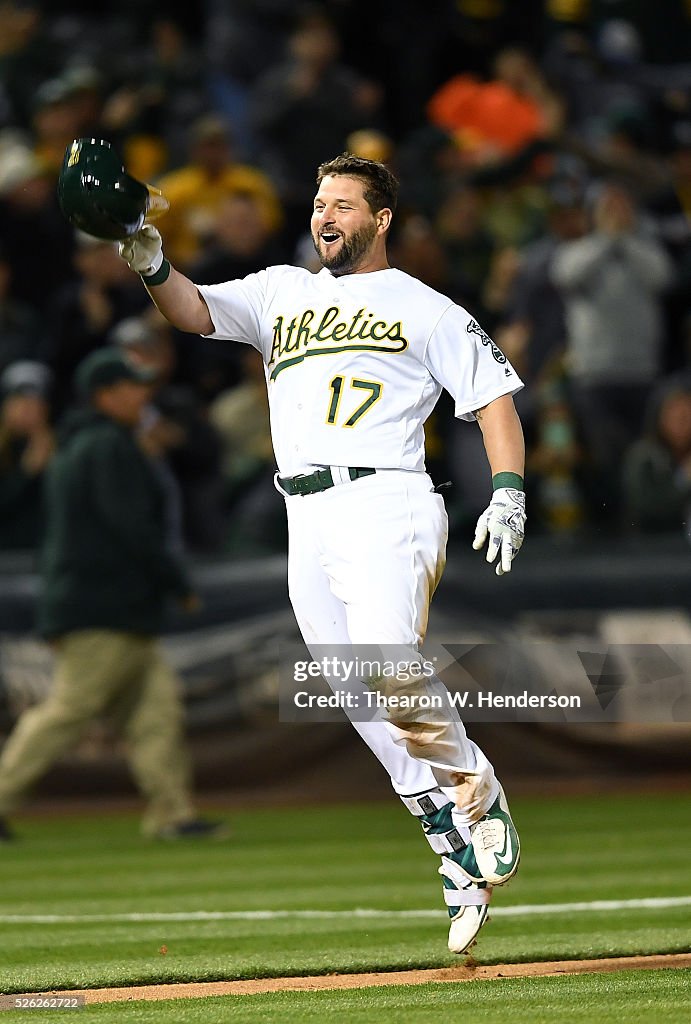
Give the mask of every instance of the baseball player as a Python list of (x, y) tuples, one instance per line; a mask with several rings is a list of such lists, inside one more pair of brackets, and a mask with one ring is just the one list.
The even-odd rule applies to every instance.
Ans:
[[(307, 646), (376, 644), (417, 651), (425, 636), (430, 602), (444, 567), (448, 522), (443, 502), (425, 471), (423, 426), (444, 387), (454, 396), (456, 416), (479, 423), (493, 477), (494, 493), (477, 526), (474, 549), (484, 546), (499, 575), (508, 572), (523, 540), (525, 517), (523, 433), (511, 397), (523, 385), (506, 358), (465, 309), (388, 263), (386, 241), (396, 204), (397, 180), (383, 164), (345, 154), (320, 166), (310, 230), (323, 269), (316, 274), (290, 266), (274, 266), (243, 279), (201, 287), (175, 270), (164, 256), (160, 233), (148, 223), (119, 245), (122, 257), (141, 278), (162, 314), (182, 331), (252, 345), (264, 358), (279, 490), (284, 495), (289, 525), (289, 594)], [(507, 882), (518, 869), (520, 846), (503, 791), (486, 756), (467, 736), (459, 716), (449, 713), (441, 723), (421, 716), (390, 713), (354, 726), (390, 774), (394, 790), (419, 821), (434, 852), (440, 856), (445, 901), (450, 915), (449, 948), (459, 954), (468, 949), (485, 920), (493, 886)], [(431, 691), (444, 685), (434, 678), (426, 682)]]

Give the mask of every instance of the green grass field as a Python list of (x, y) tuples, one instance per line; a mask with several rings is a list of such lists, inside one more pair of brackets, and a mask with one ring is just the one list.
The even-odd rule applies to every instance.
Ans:
[[(446, 951), (446, 923), (437, 864), (413, 819), (394, 800), (380, 804), (229, 812), (233, 836), (222, 842), (150, 843), (140, 838), (132, 815), (17, 820), (20, 842), (0, 847), (0, 989), (5, 993), (133, 984), (448, 966), (459, 961)], [(686, 951), (691, 947), (691, 905), (548, 910), (556, 904), (691, 897), (688, 851), (691, 846), (691, 794), (644, 796), (593, 796), (512, 800), (512, 809), (523, 840), (523, 863), (517, 879), (495, 894), (493, 919), (482, 931), (473, 955), (480, 964)], [(510, 997), (512, 1021), (642, 1021), (677, 1021), (691, 1015), (689, 972), (661, 971), (350, 991), (282, 994), (169, 1003), (108, 1004), (79, 1011), (78, 1021), (117, 1021), (309, 1020), (325, 1014), (350, 1021), (421, 1021), (453, 1002), (456, 1020), (495, 1021)], [(73, 1012), (33, 1011), (29, 1019), (59, 1021)], [(353, 914), (357, 908), (380, 912), (379, 917)]]
[(678, 1024), (691, 1016), (691, 973), (681, 970), (617, 972), (606, 976), (592, 975), (476, 982), (460, 985), (438, 984), (362, 989), (345, 992), (276, 993), (252, 996), (105, 1004), (78, 1011), (33, 1011), (28, 1019), (34, 1024), (58, 1024), (70, 1020), (78, 1024), (110, 1024), (123, 1021), (144, 1024), (221, 1024), (230, 1019), (236, 1024), (298, 1024), (330, 1020), (352, 1024), (382, 1024), (391, 1020), (399, 1024), (428, 1024), (433, 1017), (470, 1024), (533, 1024)]

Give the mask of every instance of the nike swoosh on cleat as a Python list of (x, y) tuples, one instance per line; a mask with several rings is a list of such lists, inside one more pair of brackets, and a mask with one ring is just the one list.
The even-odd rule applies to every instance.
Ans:
[(510, 833), (507, 828), (506, 851), (501, 855), (495, 853), (496, 860), (501, 864), (508, 866), (511, 864), (513, 857), (513, 853)]

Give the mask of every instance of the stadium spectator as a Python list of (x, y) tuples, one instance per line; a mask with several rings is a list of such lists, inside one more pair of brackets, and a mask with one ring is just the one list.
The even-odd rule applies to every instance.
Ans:
[(555, 252), (561, 243), (576, 240), (584, 235), (588, 227), (581, 186), (570, 180), (558, 180), (551, 186), (548, 194), (547, 229), (543, 235), (519, 251), (517, 271), (505, 306), (503, 320), (495, 332), (495, 339), (520, 374), (526, 386), (516, 400), (524, 423), (530, 426), (536, 394), (535, 384), (539, 381), (548, 362), (564, 352), (566, 345), (566, 331), (564, 297), (552, 280), (551, 267)]
[(476, 75), (465, 73), (454, 76), (437, 90), (428, 103), (428, 116), (432, 124), (452, 134), (469, 167), (497, 163), (519, 152), (536, 139), (554, 134), (561, 126), (563, 115), (562, 105), (557, 95), (550, 90), (539, 68), (526, 52), (515, 48), (508, 48), (497, 54), (494, 63), (494, 78), (484, 82)]
[(200, 257), (203, 248), (212, 236), (218, 212), (223, 200), (238, 194), (249, 194), (255, 198), (260, 209), (264, 226), (268, 232), (277, 230), (281, 222), (281, 208), (275, 191), (267, 176), (255, 168), (234, 161), (229, 129), (218, 116), (209, 115), (197, 120), (190, 131), (191, 143), (190, 163), (161, 177), (157, 183), (170, 203), (170, 209), (157, 222), (171, 255), (181, 267), (188, 268)]
[(46, 17), (38, 4), (24, 3), (17, 0), (5, 0), (0, 6), (0, 49), (2, 72), (0, 79), (0, 125), (11, 124), (27, 127), (31, 118), (34, 96), (41, 83), (50, 77), (56, 70), (56, 47), (50, 45), (50, 19)]
[(625, 454), (622, 477), (623, 501), (623, 525), (630, 530), (646, 533), (682, 532), (685, 528), (688, 536), (691, 519), (691, 374), (676, 374), (660, 383), (651, 397), (647, 412), (647, 422), (645, 434), (633, 443)]
[(247, 346), (241, 346), (242, 381), (217, 396), (209, 407), (209, 418), (222, 441), (222, 463), (225, 505), (228, 522), (225, 552), (243, 556), (275, 553), (285, 550), (286, 536), (285, 518), (274, 500), (275, 487), (274, 483), (275, 465), (269, 426), (269, 415), (263, 366), (256, 352)]
[(220, 824), (195, 818), (192, 804), (188, 753), (183, 738), (183, 715), (178, 681), (161, 654), (156, 636), (161, 626), (166, 597), (173, 597), (190, 612), (199, 603), (182, 564), (165, 547), (164, 493), (135, 439), (135, 430), (149, 396), (149, 376), (110, 347), (89, 356), (77, 369), (77, 386), (86, 403), (64, 423), (58, 451), (49, 471), (46, 492), (46, 530), (42, 553), (43, 584), (38, 611), (38, 630), (56, 646), (56, 680), (47, 700), (22, 714), (0, 755), (0, 841), (13, 837), (5, 818), (49, 767), (78, 741), (93, 718), (113, 713), (128, 743), (128, 760), (136, 782), (148, 802), (141, 827), (150, 837), (177, 838), (218, 834)]
[(393, 139), (383, 132), (375, 128), (356, 129), (349, 134), (346, 140), (346, 150), (355, 156), (359, 156), (366, 159), (377, 160), (391, 166), (396, 164), (396, 151)]
[(48, 368), (39, 362), (26, 360), (9, 364), (0, 377), (0, 524), (0, 550), (35, 550), (40, 540), (43, 524), (42, 488), (44, 475), (55, 449), (55, 438), (50, 419), (49, 391), (51, 374)]
[(13, 295), (11, 263), (5, 251), (0, 246), (0, 372), (11, 363), (20, 360), (35, 358), (38, 350), (42, 327), (39, 315), (34, 307), (25, 302), (17, 301)]
[(77, 366), (89, 353), (104, 346), (113, 327), (121, 320), (140, 311), (145, 304), (127, 275), (123, 275), (116, 243), (107, 242), (78, 231), (75, 235), (74, 269), (78, 276), (54, 295), (48, 314), (45, 336), (41, 349), (42, 359), (51, 366), (55, 376), (55, 403), (57, 412), (61, 414), (75, 398), (73, 387), (73, 376)]
[(448, 266), (446, 254), (429, 221), (419, 214), (412, 214), (407, 217), (401, 217), (400, 222), (391, 233), (391, 261), (397, 268), (422, 280), (425, 284), (438, 290), (448, 290)]
[(691, 14), (686, 0), (662, 0), (657, 6), (645, 0), (619, 0), (614, 4), (609, 0), (591, 0), (589, 13), (592, 27), (602, 59), (625, 67), (639, 60), (664, 65), (687, 61), (691, 42)]
[(105, 83), (104, 78), (97, 68), (83, 60), (79, 60), (65, 69), (60, 76), (71, 98), (77, 124), (77, 136), (82, 137), (98, 137), (103, 134), (101, 122)]
[[(211, 284), (243, 277), (269, 266), (286, 262), (287, 256), (280, 234), (268, 227), (260, 204), (254, 194), (239, 192), (221, 201), (206, 252), (189, 268), (190, 277), (198, 284)], [(191, 353), (187, 344), (182, 347), (182, 353), (188, 364), (187, 379), (193, 381), (197, 394), (204, 400), (210, 400), (241, 382), (243, 373), (240, 359), (235, 346), (222, 346), (209, 341), (199, 345), (195, 353)]]
[(489, 273), (495, 248), (495, 241), (485, 224), (482, 200), (479, 190), (463, 185), (452, 190), (439, 207), (435, 221), (436, 232), (447, 256), (449, 269), (449, 295), (468, 308), (476, 308), (479, 303), (485, 281)]
[(80, 91), (72, 80), (66, 76), (48, 80), (36, 91), (35, 106), (32, 121), (34, 152), (42, 167), (56, 180), (64, 158), (65, 150), (73, 139), (81, 137), (90, 126), (84, 121), (84, 112)]
[(397, 164), (401, 178), (401, 205), (403, 209), (412, 208), (433, 219), (437, 215), (441, 202), (454, 191), (467, 183), (467, 176), (459, 149), (450, 133), (432, 125), (425, 125), (414, 131), (402, 142), (397, 152)]
[(577, 427), (569, 401), (561, 360), (554, 359), (551, 366), (544, 366), (542, 382), (535, 388), (533, 439), (526, 459), (526, 475), (534, 509), (537, 528), (555, 536), (568, 537), (583, 529), (587, 520), (587, 507), (588, 469), (586, 453), (579, 437)]
[(0, 236), (7, 259), (11, 265), (14, 297), (35, 307), (41, 312), (45, 311), (55, 290), (74, 276), (71, 261), (73, 246), (73, 231), (59, 210), (54, 177), (47, 173), (34, 153), (11, 131), (0, 136)]
[(597, 150), (605, 137), (608, 119), (626, 112), (644, 116), (646, 109), (645, 93), (632, 71), (639, 58), (639, 44), (634, 32), (598, 35), (585, 26), (581, 29), (561, 32), (555, 35), (546, 47), (542, 62), (544, 70), (563, 98), (566, 110), (567, 132), (582, 143), (587, 150)]
[(223, 487), (221, 467), (221, 439), (207, 415), (205, 407), (189, 385), (174, 382), (176, 354), (169, 326), (154, 309), (141, 316), (124, 319), (112, 331), (109, 340), (121, 348), (124, 355), (150, 374), (154, 385), (151, 400), (144, 409), (138, 433), (141, 444), (155, 460), (159, 474), (171, 496), (171, 533), (176, 548), (186, 547), (197, 552), (218, 550), (224, 542), (227, 526), (223, 508)]
[(600, 187), (593, 197), (591, 230), (583, 238), (562, 242), (556, 249), (552, 264), (552, 279), (563, 295), (566, 314), (566, 363), (570, 381), (571, 398), (581, 433), (595, 462), (598, 485), (598, 512), (606, 517), (618, 515), (618, 484), (622, 455), (631, 438), (638, 435), (642, 427), (642, 412), (660, 368), (663, 333), (662, 294), (673, 278), (673, 266), (665, 250), (640, 227), (637, 208), (626, 190), (611, 182)]
[(106, 136), (116, 142), (131, 173), (140, 180), (150, 181), (171, 166), (177, 166), (185, 160), (188, 134), (191, 125), (208, 107), (203, 55), (199, 49), (195, 34), (187, 31), (180, 20), (181, 14), (166, 15), (157, 10), (148, 12), (137, 4), (137, 13), (140, 17), (139, 30), (129, 44), (131, 51), (120, 69), (117, 85), (106, 99), (103, 107), (102, 122)]
[(510, 245), (505, 245), (497, 248), (493, 254), (488, 273), (481, 292), (481, 307), (477, 314), (482, 316), (494, 334), (497, 326), (506, 317), (508, 305), (515, 285), (519, 267), (519, 257), (517, 247)]
[(209, 240), (202, 257), (190, 267), (191, 278), (198, 284), (211, 284), (243, 277), (269, 266), (285, 262), (285, 253), (275, 230), (267, 220), (261, 204), (255, 194), (239, 191), (222, 200), (217, 211)]
[(686, 363), (689, 355), (677, 342), (686, 329), (686, 322), (691, 309), (691, 98), (684, 97), (685, 115), (669, 127), (665, 151), (668, 179), (665, 186), (650, 196), (645, 205), (646, 211), (651, 218), (659, 240), (665, 245), (677, 269), (676, 279), (667, 296), (667, 346), (665, 366), (670, 372), (681, 370)]
[(314, 168), (323, 160), (324, 153), (342, 151), (349, 133), (361, 128), (376, 127), (382, 96), (380, 87), (339, 62), (340, 41), (335, 29), (324, 13), (312, 7), (307, 13), (300, 16), (297, 27), (289, 37), (287, 60), (269, 70), (254, 84), (251, 105), (253, 121), (262, 162), (278, 185), (286, 209), (288, 239), (294, 243), (302, 233), (312, 204)]
[(182, 499), (180, 485), (168, 461), (169, 450), (183, 442), (182, 431), (160, 414), (153, 401), (156, 391), (170, 379), (175, 367), (175, 352), (168, 331), (157, 329), (148, 314), (127, 318), (116, 325), (109, 336), (109, 342), (118, 347), (125, 358), (152, 375), (152, 400), (143, 408), (141, 417), (136, 429), (137, 440), (150, 459), (165, 495), (164, 511), (166, 544), (169, 550), (182, 555), (185, 550)]
[(279, 63), (282, 58), (286, 39), (294, 20), (295, 0), (258, 0), (230, 4), (225, 0), (206, 0), (205, 7), (207, 12), (205, 39), (205, 52), (213, 71), (232, 83), (236, 87), (246, 87), (267, 70)]

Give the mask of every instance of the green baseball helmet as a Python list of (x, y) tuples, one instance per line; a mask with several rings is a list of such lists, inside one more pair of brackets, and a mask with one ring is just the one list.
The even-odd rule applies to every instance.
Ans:
[(128, 174), (108, 141), (83, 138), (75, 140), (67, 147), (58, 181), (58, 197), (61, 210), (69, 222), (82, 231), (99, 239), (114, 241), (124, 239), (136, 233), (144, 223), (150, 204), (150, 192), (148, 187)]

